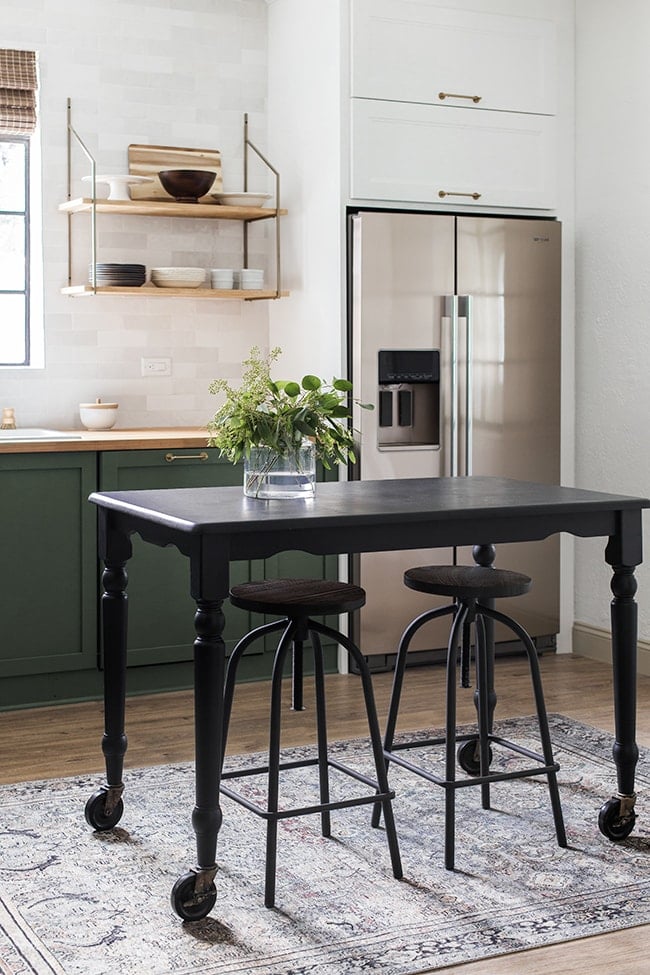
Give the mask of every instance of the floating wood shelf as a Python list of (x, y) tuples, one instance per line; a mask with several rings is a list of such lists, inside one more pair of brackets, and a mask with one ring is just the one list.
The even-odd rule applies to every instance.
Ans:
[(274, 218), (279, 215), (286, 215), (287, 210), (264, 207), (240, 207), (202, 203), (178, 203), (174, 201), (142, 201), (98, 200), (94, 201), (90, 198), (78, 198), (60, 204), (58, 208), (61, 212), (72, 213), (91, 212), (94, 204), (97, 213), (108, 214), (120, 214), (132, 216), (153, 216), (195, 218), (205, 218), (235, 220), (248, 222)]
[(96, 294), (101, 295), (151, 297), (166, 297), (235, 299), (253, 300), (260, 299), (270, 299), (289, 296), (289, 291), (261, 290), (237, 290), (233, 289), (219, 290), (202, 287), (196, 288), (161, 288), (154, 285), (145, 285), (138, 287), (101, 286), (95, 289), (90, 285), (75, 285), (61, 289), (62, 294), (74, 297), (84, 297)]

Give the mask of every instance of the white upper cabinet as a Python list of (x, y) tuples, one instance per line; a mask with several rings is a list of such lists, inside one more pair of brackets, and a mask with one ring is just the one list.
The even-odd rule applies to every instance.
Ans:
[(446, 7), (430, 0), (351, 0), (352, 49), (351, 54), (351, 97), (551, 115), (556, 113), (556, 26), (553, 21), (523, 15), (508, 15), (463, 8), (456, 3)]
[(358, 200), (399, 201), (442, 207), (474, 206), (549, 209), (556, 207), (554, 119), (547, 116), (493, 111), (471, 112), (461, 109), (441, 109), (434, 106), (355, 98), (352, 105), (351, 196)]

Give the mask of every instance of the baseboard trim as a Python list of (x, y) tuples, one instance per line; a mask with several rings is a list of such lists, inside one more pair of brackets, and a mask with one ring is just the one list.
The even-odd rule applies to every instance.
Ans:
[[(581, 623), (574, 623), (572, 633), (572, 647), (575, 654), (611, 664), (612, 655), (611, 644), (611, 634), (605, 630)], [(637, 673), (650, 676), (650, 641), (638, 640)]]

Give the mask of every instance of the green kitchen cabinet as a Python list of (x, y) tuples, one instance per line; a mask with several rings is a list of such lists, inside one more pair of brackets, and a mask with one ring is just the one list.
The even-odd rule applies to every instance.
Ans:
[[(101, 618), (102, 566), (98, 556), (96, 507), (87, 500), (92, 491), (127, 490), (242, 485), (242, 469), (220, 458), (216, 449), (137, 449), (131, 450), (0, 453), (0, 514), (2, 587), (0, 591), (0, 710), (102, 697), (103, 682)], [(132, 536), (133, 556), (128, 562), (128, 692), (140, 694), (191, 687), (193, 679), (194, 603), (189, 592), (189, 561), (173, 547), (159, 548)], [(337, 576), (337, 556), (322, 557), (291, 551), (266, 560), (232, 563), (232, 583), (267, 577)], [(276, 641), (269, 638), (251, 645), (238, 669), (238, 680), (255, 680), (269, 678)], [(224, 639), (229, 653), (237, 639), (262, 620), (224, 602)], [(328, 669), (336, 670), (336, 648), (324, 644)]]
[[(137, 535), (132, 537), (133, 555), (127, 564), (129, 607), (127, 662), (128, 667), (192, 660), (194, 635), (193, 620), (195, 605), (189, 592), (189, 568), (187, 559), (173, 547), (159, 548), (143, 542)], [(218, 449), (140, 450), (105, 452), (99, 455), (99, 489), (103, 491), (242, 485), (242, 468), (219, 457)], [(231, 585), (261, 578), (313, 576), (336, 578), (337, 556), (321, 557), (301, 552), (280, 553), (264, 561), (236, 562), (231, 565)], [(240, 680), (269, 678), (277, 638), (271, 637), (254, 643), (247, 651), (238, 669)], [(226, 600), (224, 604), (226, 649), (229, 654), (237, 640), (262, 620), (232, 606)], [(328, 666), (335, 668), (336, 662), (334, 649), (326, 647)]]
[[(173, 548), (157, 548), (133, 536), (133, 555), (127, 564), (129, 605), (129, 624), (127, 650), (128, 667), (192, 660), (194, 603), (189, 592), (188, 560)], [(100, 455), (99, 484), (103, 491), (242, 485), (242, 468), (219, 457), (217, 449), (188, 450), (142, 450), (106, 452)], [(257, 562), (234, 562), (231, 567), (231, 584), (262, 578), (314, 576), (337, 578), (337, 556), (321, 557), (302, 552), (288, 552)], [(277, 641), (275, 635), (251, 644), (239, 667), (239, 678), (246, 680), (266, 678), (271, 674), (272, 657)], [(237, 640), (262, 620), (232, 606), (226, 600), (224, 604), (226, 649), (229, 654)], [(332, 670), (336, 667), (335, 649), (325, 646), (328, 665)]]
[[(160, 548), (144, 542), (136, 535), (132, 537), (133, 555), (127, 564), (128, 626), (127, 663), (128, 667), (192, 660), (194, 635), (193, 619), (196, 607), (189, 590), (189, 561), (174, 547)], [(104, 452), (99, 455), (99, 491), (109, 491), (242, 485), (242, 469), (220, 458), (218, 449), (149, 450), (132, 450)], [(250, 615), (224, 602), (224, 613), (226, 620), (224, 635), (229, 653), (237, 639), (250, 629)], [(249, 580), (255, 567), (248, 562), (233, 563), (231, 574), (233, 584)]]
[(63, 452), (59, 453), (9, 453), (0, 455), (0, 515), (2, 583), (0, 590), (0, 707), (7, 702), (5, 698), (12, 678), (83, 670), (97, 667), (97, 570), (96, 515), (86, 500), (96, 485), (96, 457), (94, 453)]

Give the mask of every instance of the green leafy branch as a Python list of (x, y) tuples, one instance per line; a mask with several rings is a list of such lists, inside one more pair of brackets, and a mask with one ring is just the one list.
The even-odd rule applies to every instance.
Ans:
[[(354, 434), (349, 424), (352, 402), (350, 396), (352, 385), (348, 380), (334, 378), (330, 384), (312, 374), (305, 375), (300, 382), (272, 380), (270, 374), (271, 366), (281, 354), (281, 348), (275, 347), (265, 359), (257, 346), (253, 347), (245, 361), (241, 387), (235, 389), (224, 379), (217, 379), (210, 384), (209, 391), (214, 394), (225, 393), (225, 401), (208, 424), (209, 445), (218, 447), (221, 454), (234, 463), (250, 455), (251, 447), (266, 447), (282, 455), (292, 455), (306, 437), (315, 443), (316, 455), (329, 470), (333, 464), (356, 460), (354, 452)], [(372, 410), (372, 404), (357, 404)]]

